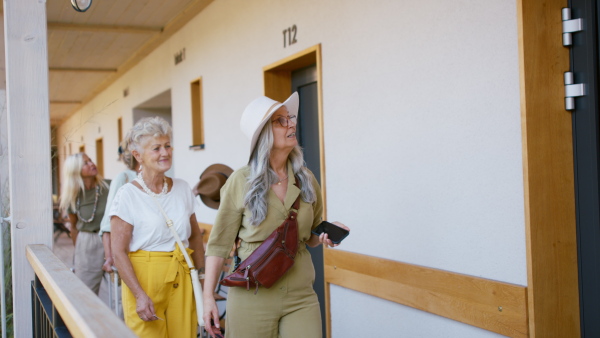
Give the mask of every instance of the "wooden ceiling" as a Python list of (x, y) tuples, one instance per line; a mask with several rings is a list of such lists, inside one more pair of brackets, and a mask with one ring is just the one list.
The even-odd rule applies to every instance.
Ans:
[(51, 124), (56, 125), (79, 109), (147, 55), (210, 4), (214, 0), (95, 0), (88, 11), (82, 13), (74, 10), (69, 0), (47, 0), (47, 9), (49, 84), (50, 110)]

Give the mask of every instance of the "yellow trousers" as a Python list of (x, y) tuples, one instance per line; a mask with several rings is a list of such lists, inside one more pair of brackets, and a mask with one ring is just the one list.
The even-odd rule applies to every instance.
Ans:
[[(174, 252), (153, 252), (141, 250), (129, 253), (129, 257), (138, 280), (142, 288), (153, 301), (156, 315), (162, 319), (146, 322), (141, 320), (136, 311), (136, 299), (128, 287), (123, 282), (122, 291), (122, 299), (125, 323), (140, 337), (146, 338), (151, 337), (197, 337), (197, 319), (195, 303), (189, 269), (178, 246)], [(189, 255), (193, 250), (187, 249)]]

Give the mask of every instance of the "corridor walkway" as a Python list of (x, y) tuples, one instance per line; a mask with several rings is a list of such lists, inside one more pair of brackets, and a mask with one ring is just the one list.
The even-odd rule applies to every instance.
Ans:
[[(74, 264), (73, 258), (74, 250), (74, 246), (72, 241), (70, 237), (66, 233), (62, 233), (57, 239), (54, 243), (53, 250), (54, 254), (69, 268), (73, 268)], [(109, 305), (109, 289), (108, 291), (109, 282), (108, 276), (106, 273), (100, 288), (99, 296), (105, 304)]]

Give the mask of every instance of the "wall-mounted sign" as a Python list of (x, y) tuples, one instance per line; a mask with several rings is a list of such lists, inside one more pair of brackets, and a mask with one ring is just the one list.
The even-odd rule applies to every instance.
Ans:
[(293, 26), (286, 28), (288, 29), (283, 30), (284, 48), (297, 42), (296, 38), (297, 32), (297, 27), (298, 26), (294, 25)]
[(174, 55), (174, 59), (175, 65), (176, 65), (185, 60), (185, 48), (184, 48), (178, 52)]

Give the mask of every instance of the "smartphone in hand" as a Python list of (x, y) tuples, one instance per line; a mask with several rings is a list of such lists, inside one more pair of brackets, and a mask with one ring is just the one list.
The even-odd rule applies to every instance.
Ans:
[(339, 244), (343, 239), (349, 235), (349, 231), (326, 221), (321, 222), (316, 228), (312, 230), (312, 233), (319, 236), (324, 232), (328, 234), (328, 238), (335, 244)]

